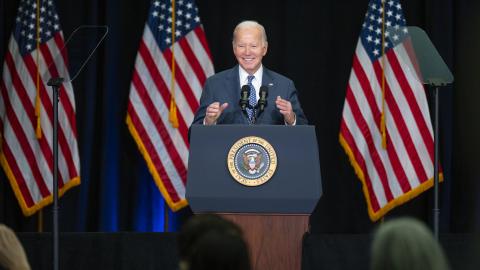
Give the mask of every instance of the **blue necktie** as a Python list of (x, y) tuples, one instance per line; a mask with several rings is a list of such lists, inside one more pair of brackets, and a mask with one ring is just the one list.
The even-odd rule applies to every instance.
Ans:
[(256, 92), (254, 87), (252, 83), (252, 81), (255, 77), (252, 75), (251, 75), (247, 77), (248, 81), (248, 85), (250, 89), (249, 100), (249, 104), (251, 107), (252, 108), (247, 108), (247, 114), (251, 123), (252, 120), (254, 115), (254, 108), (256, 104)]

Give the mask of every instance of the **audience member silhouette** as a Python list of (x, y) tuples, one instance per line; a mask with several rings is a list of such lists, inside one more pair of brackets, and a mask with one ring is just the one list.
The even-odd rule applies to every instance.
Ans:
[(183, 227), (178, 237), (178, 242), (180, 261), (180, 270), (250, 270), (250, 264), (247, 246), (243, 238), (241, 229), (235, 224), (216, 215), (209, 214), (193, 216)]
[(11, 270), (31, 270), (24, 250), (20, 242), (13, 231), (8, 227), (0, 223), (0, 268)]
[(434, 237), (430, 230), (421, 222), (412, 218), (398, 218), (384, 223), (379, 227), (374, 236), (371, 253), (371, 270), (448, 270), (449, 268), (446, 257), (440, 245)]

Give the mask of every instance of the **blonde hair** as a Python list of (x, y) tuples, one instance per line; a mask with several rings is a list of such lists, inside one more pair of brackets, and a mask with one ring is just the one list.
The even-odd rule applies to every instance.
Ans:
[(5, 225), (0, 224), (0, 265), (6, 269), (13, 270), (31, 270), (25, 252), (20, 242), (13, 231)]

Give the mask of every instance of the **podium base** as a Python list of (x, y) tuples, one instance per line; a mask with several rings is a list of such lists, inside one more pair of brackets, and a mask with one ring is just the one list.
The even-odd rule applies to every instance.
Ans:
[(245, 239), (249, 248), (252, 270), (264, 270), (268, 269), (285, 270), (301, 270), (302, 244), (304, 233), (308, 231), (309, 221), (309, 215), (303, 215), (245, 214), (219, 213), (220, 216), (231, 221), (240, 226), (243, 231)]

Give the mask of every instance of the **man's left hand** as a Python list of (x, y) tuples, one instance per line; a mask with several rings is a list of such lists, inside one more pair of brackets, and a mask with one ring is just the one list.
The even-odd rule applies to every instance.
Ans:
[(283, 99), (279, 96), (277, 96), (277, 98), (275, 102), (277, 107), (282, 115), (284, 116), (284, 121), (289, 125), (293, 125), (295, 122), (295, 114), (293, 111), (292, 106), (290, 102), (284, 99)]

